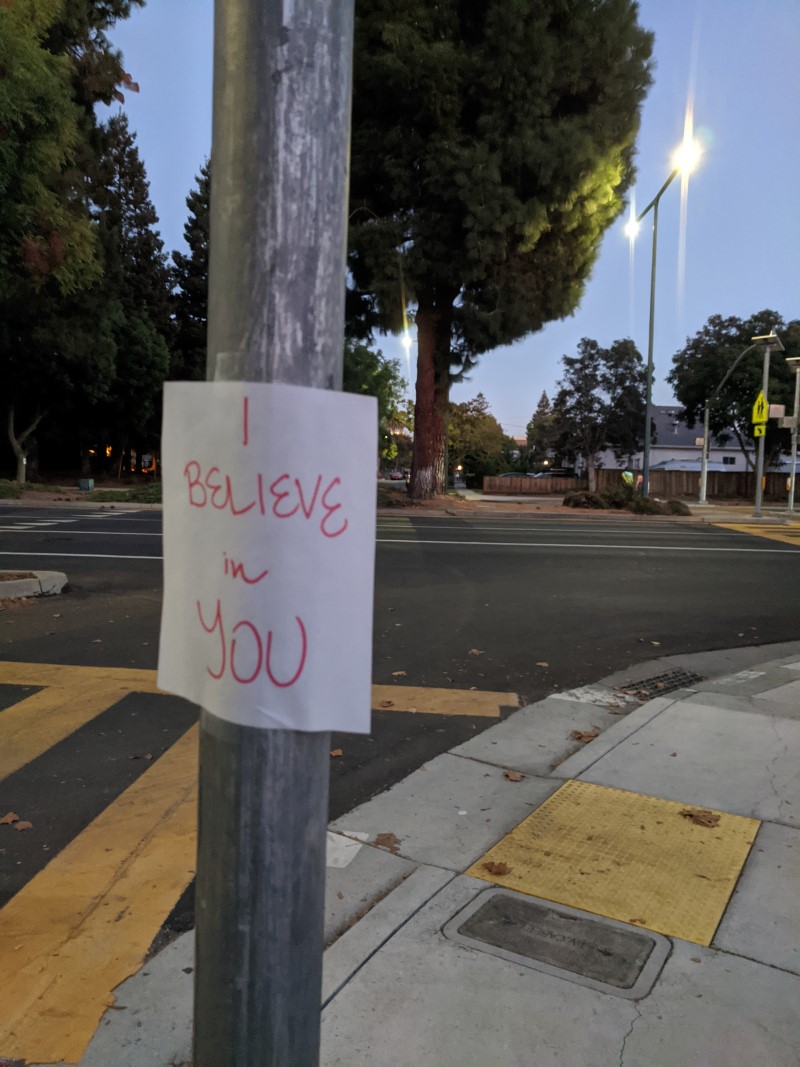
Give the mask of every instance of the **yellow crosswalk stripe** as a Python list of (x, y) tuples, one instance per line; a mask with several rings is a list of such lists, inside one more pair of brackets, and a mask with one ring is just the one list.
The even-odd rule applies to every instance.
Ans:
[(736, 532), (748, 534), (766, 539), (800, 547), (800, 523), (795, 523), (778, 526), (768, 526), (757, 524), (737, 523), (739, 524), (715, 523), (718, 527)]
[(0, 1002), (3, 1006), (0, 1028), (0, 1054), (34, 1063), (78, 1062), (105, 1011), (114, 999), (110, 991), (138, 969), (150, 944), (194, 874), (195, 859), (198, 728), (193, 727), (88, 826), (8, 903), (0, 914)]
[(372, 709), (447, 715), (462, 715), (478, 717), (500, 717), (502, 706), (518, 707), (520, 699), (516, 693), (391, 685), (373, 685), (372, 690)]
[(114, 683), (95, 683), (85, 688), (54, 686), (41, 690), (8, 708), (0, 714), (0, 780), (39, 756), (124, 697), (130, 691)]

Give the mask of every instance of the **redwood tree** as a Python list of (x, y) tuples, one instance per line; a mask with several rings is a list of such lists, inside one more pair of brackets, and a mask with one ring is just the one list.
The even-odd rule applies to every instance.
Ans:
[(514, 341), (575, 310), (604, 232), (623, 208), (622, 198), (633, 178), (632, 160), (641, 104), (650, 81), (651, 36), (637, 25), (638, 5), (631, 0), (495, 0), (480, 4), (451, 0), (358, 0), (356, 19), (349, 260), (352, 305), (381, 329), (399, 329), (406, 299), (415, 310), (418, 346), (414, 455), (410, 491), (418, 499), (440, 493), (444, 484), (445, 424), (450, 383), (487, 350)]

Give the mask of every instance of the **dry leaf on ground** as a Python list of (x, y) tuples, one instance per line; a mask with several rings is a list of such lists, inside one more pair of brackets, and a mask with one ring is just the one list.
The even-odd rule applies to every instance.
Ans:
[(535, 665), (541, 667), (545, 668), (549, 667), (549, 662), (547, 661), (537, 661)]
[(384, 708), (394, 707), (394, 702), (390, 700), (384, 700), (379, 703), (379, 707)]
[(392, 674), (393, 677), (405, 677), (407, 673), (407, 672), (403, 670), (399, 670), (397, 671), (393, 671)]
[(487, 861), (482, 865), (489, 873), (502, 876), (510, 873), (512, 869), (504, 862)]
[(33, 829), (33, 824), (26, 820), (19, 820), (13, 824), (15, 830), (20, 831), (30, 830)]
[(474, 656), (478, 656), (483, 654), (485, 653), (481, 650), (474, 648), (469, 650), (468, 654)]
[(386, 832), (377, 834), (374, 840), (373, 844), (378, 847), (383, 848), (395, 854), (399, 851), (400, 841), (394, 833)]
[(712, 828), (718, 825), (721, 814), (702, 809), (684, 809), (678, 814), (697, 825), (707, 828)]
[(504, 778), (512, 782), (518, 782), (523, 780), (525, 776), (522, 773), (514, 771), (508, 770), (504, 772)]
[(575, 730), (570, 733), (570, 739), (582, 743), (587, 743), (597, 738), (600, 732), (598, 728), (594, 727), (590, 730), (583, 731), (579, 730)]
[(330, 751), (330, 757), (343, 757), (343, 750), (340, 748), (336, 748)]
[(11, 824), (15, 823), (19, 820), (19, 816), (13, 812), (9, 812), (0, 819), (0, 824)]

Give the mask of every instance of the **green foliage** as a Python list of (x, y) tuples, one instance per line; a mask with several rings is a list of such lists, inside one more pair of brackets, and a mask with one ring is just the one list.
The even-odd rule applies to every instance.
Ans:
[(131, 489), (119, 490), (95, 490), (87, 494), (88, 499), (98, 502), (123, 502), (146, 503), (162, 503), (162, 482), (151, 482)]
[(575, 491), (569, 493), (564, 497), (563, 502), (564, 506), (573, 508), (599, 510), (607, 507), (604, 496), (590, 491)]
[(79, 111), (73, 99), (70, 58), (50, 53), (44, 41), (60, 10), (59, 0), (17, 0), (0, 5), (0, 162), (0, 320), (7, 317), (5, 305), (27, 301), (50, 280), (60, 293), (72, 293), (88, 285), (97, 274), (92, 232), (82, 204), (79, 179), (67, 170), (75, 159), (79, 137)]
[(207, 159), (196, 179), (196, 186), (185, 199), (190, 213), (184, 227), (184, 238), (189, 248), (188, 254), (177, 251), (172, 252), (172, 282), (174, 287), (173, 308), (175, 323), (175, 333), (169, 376), (175, 380), (206, 380), (209, 243), (210, 175), (210, 165)]
[[(766, 308), (745, 320), (735, 317), (711, 316), (704, 326), (673, 358), (673, 366), (668, 378), (689, 426), (702, 423), (705, 402), (714, 394), (739, 355), (751, 344), (752, 337), (768, 334), (774, 327), (785, 348), (785, 353), (771, 355), (769, 403), (784, 403), (789, 414), (792, 408), (794, 377), (785, 361), (785, 356), (800, 356), (800, 320), (785, 322), (778, 313)], [(712, 400), (709, 421), (711, 433), (723, 445), (732, 435), (750, 462), (755, 443), (752, 434), (751, 411), (762, 384), (763, 351), (755, 348), (739, 364), (723, 388)], [(790, 445), (790, 431), (778, 429), (774, 420), (767, 422), (765, 445), (768, 462), (774, 462), (782, 451), (787, 451)]]
[(691, 516), (692, 513), (688, 505), (681, 500), (667, 500), (663, 505), (665, 513), (673, 515), (684, 516)]
[(4, 479), (0, 479), (0, 499), (19, 499), (22, 494), (22, 486), (17, 482)]
[(609, 487), (603, 490), (600, 494), (605, 503), (605, 507), (616, 510), (625, 510), (635, 495), (633, 487), (623, 484), (622, 485)]
[(450, 405), (448, 421), (448, 473), (452, 475), (460, 464), (464, 478), (495, 474), (506, 467), (506, 437), (499, 423), (491, 413), (485, 396), (480, 392), (476, 398), (465, 403)]
[(582, 455), (586, 459), (591, 483), (593, 478), (596, 454), (611, 447), (619, 457), (629, 455), (640, 448), (645, 417), (646, 371), (640, 354), (630, 339), (614, 341), (609, 348), (602, 348), (594, 339), (584, 338), (580, 341), (577, 357), (563, 356), (564, 375), (558, 386), (559, 390), (553, 404), (554, 425), (558, 450), (572, 456)]
[(557, 438), (556, 421), (552, 406), (547, 394), (544, 390), (541, 395), (536, 408), (526, 428), (527, 441), (535, 463), (541, 462), (555, 446)]
[(455, 0), (432, 4), (419, 0), (360, 0), (356, 13), (350, 224), (351, 309), (363, 319), (362, 327), (400, 328), (406, 295), (416, 309), (420, 370), (418, 380), (413, 493), (422, 497), (440, 491), (445, 416), (450, 381), (473, 365), (478, 355), (519, 338), (576, 309), (605, 229), (619, 214), (634, 174), (632, 160), (641, 104), (649, 84), (652, 37), (637, 25), (638, 6), (631, 0), (540, 0), (535, 4), (511, 0), (468, 4)]
[(627, 510), (634, 514), (643, 515), (661, 515), (667, 513), (664, 505), (659, 501), (651, 497), (645, 497), (636, 494), (627, 506)]
[(405, 418), (404, 399), (405, 382), (401, 375), (399, 361), (385, 358), (380, 350), (374, 351), (366, 345), (346, 338), (343, 363), (343, 391), (357, 394), (375, 396), (378, 402), (379, 434), (379, 454), (381, 459), (394, 462), (399, 458), (398, 441), (402, 441), (403, 433), (398, 434)]

